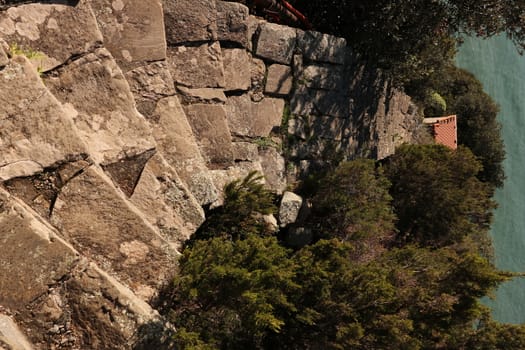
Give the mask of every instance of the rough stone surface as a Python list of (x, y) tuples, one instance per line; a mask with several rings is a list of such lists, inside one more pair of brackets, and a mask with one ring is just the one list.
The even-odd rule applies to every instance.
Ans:
[(0, 314), (0, 348), (4, 346), (9, 350), (32, 350), (33, 347), (19, 328), (12, 318), (8, 316)]
[(250, 58), (249, 54), (243, 49), (222, 49), (223, 59), (225, 83), (225, 91), (233, 91), (238, 90), (245, 91), (249, 89), (251, 85)]
[(110, 51), (122, 70), (126, 70), (144, 62), (166, 59), (166, 45), (162, 7), (159, 0), (144, 1), (140, 0), (115, 0), (110, 2), (105, 0), (91, 0), (91, 5), (104, 39), (104, 46)]
[(286, 169), (285, 160), (283, 156), (274, 147), (270, 147), (259, 150), (259, 159), (261, 164), (268, 188), (269, 188), (277, 193), (281, 193), (285, 190), (287, 185), (286, 176)]
[(350, 97), (341, 91), (334, 91), (310, 89), (300, 84), (295, 90), (290, 102), (291, 110), (293, 114), (306, 116), (311, 115), (322, 115), (340, 118), (348, 118), (350, 115), (350, 107), (351, 101)]
[(216, 40), (217, 36), (217, 9), (215, 0), (163, 0), (164, 14), (164, 19), (166, 27), (166, 37), (168, 44), (173, 45), (190, 42)]
[(239, 136), (258, 137), (268, 137), (272, 131), (280, 127), (282, 117), (284, 108), (284, 100), (275, 98), (265, 98), (259, 102), (254, 102), (246, 95), (228, 97), (227, 110), (228, 121), (232, 134)]
[(298, 81), (298, 84), (301, 84), (309, 88), (315, 89), (334, 90), (340, 91), (345, 89), (345, 84), (349, 83), (345, 79), (345, 71), (344, 66), (339, 66), (323, 64), (318, 65), (309, 65), (305, 67), (300, 71), (296, 73)]
[(172, 77), (168, 69), (166, 61), (155, 62), (137, 68), (126, 73), (125, 76), (135, 100), (137, 110), (148, 119), (154, 111), (156, 106), (156, 102), (162, 98), (176, 94)]
[(75, 155), (86, 153), (86, 147), (78, 138), (69, 112), (63, 109), (54, 96), (50, 94), (42, 82), (33, 66), (22, 56), (16, 56), (0, 73), (0, 150), (0, 180), (5, 180), (19, 176), (28, 176), (40, 171), (44, 168)]
[(233, 157), (235, 161), (258, 161), (258, 147), (256, 144), (248, 142), (235, 142), (232, 144), (233, 148)]
[(251, 44), (251, 39), (249, 23), (249, 9), (244, 5), (238, 3), (222, 1), (216, 1), (217, 15), (217, 36), (218, 40), (237, 44), (244, 48), (250, 48)]
[(295, 222), (298, 217), (300, 210), (302, 206), (303, 200), (300, 196), (292, 192), (286, 191), (283, 195), (280, 206), (279, 211), (279, 222), (281, 227), (284, 227)]
[(290, 64), (296, 44), (296, 33), (295, 29), (288, 27), (272, 23), (265, 23), (260, 26), (260, 31), (256, 49), (256, 55), (265, 59), (282, 64)]
[(211, 170), (210, 173), (216, 188), (221, 189), (221, 191), (217, 201), (213, 203), (212, 207), (215, 207), (223, 204), (223, 191), (222, 191), (227, 184), (238, 179), (242, 179), (247, 176), (250, 172), (255, 171), (262, 173), (262, 169), (260, 163), (256, 162), (239, 162), (232, 166), (225, 169), (217, 170)]
[(0, 189), (0, 257), (0, 276), (0, 298), (2, 306), (15, 310), (21, 309), (33, 300), (47, 291), (49, 285), (57, 283), (72, 267), (77, 259), (77, 254), (70, 248), (55, 240), (55, 236), (45, 224), (33, 215), (4, 190)]
[(178, 86), (177, 91), (181, 99), (185, 104), (204, 103), (226, 103), (227, 99), (222, 89), (203, 88), (195, 89), (187, 88), (182, 86)]
[(0, 39), (0, 69), (7, 65), (9, 61), (7, 54), (9, 47), (6, 42)]
[(0, 35), (7, 43), (16, 43), (21, 50), (33, 53), (35, 57), (36, 65), (40, 67), (42, 71), (47, 71), (63, 63), (73, 56), (88, 52), (101, 45), (102, 41), (102, 36), (97, 26), (95, 18), (87, 0), (81, 0), (76, 6), (39, 4), (30, 4), (10, 8), (6, 11), (0, 12)]
[(72, 110), (74, 122), (82, 139), (88, 146), (90, 154), (97, 163), (109, 164), (122, 158), (139, 154), (156, 147), (145, 119), (139, 114), (134, 105), (133, 96), (123, 75), (108, 50), (102, 49), (87, 55), (58, 70), (57, 74), (49, 77), (45, 80), (46, 85), (60, 101), (68, 106), (73, 106), (78, 113)]
[(293, 82), (292, 70), (289, 66), (274, 64), (268, 68), (268, 72), (265, 89), (265, 93), (275, 95), (283, 96), (287, 96), (290, 92), (292, 88)]
[(185, 112), (203, 155), (208, 163), (221, 164), (230, 164), (233, 160), (233, 155), (230, 132), (224, 106), (220, 105), (202, 104), (192, 104), (184, 107)]
[(224, 76), (223, 61), (220, 44), (217, 42), (201, 44), (197, 46), (180, 46), (168, 49), (168, 62), (169, 68), (175, 82), (181, 85), (194, 88), (217, 87), (224, 87), (225, 83)]
[(186, 184), (192, 193), (202, 205), (214, 202), (217, 198), (217, 191), (210, 178), (205, 161), (201, 154), (197, 141), (181, 105), (176, 97), (167, 97), (158, 102), (155, 112), (151, 118), (152, 122), (153, 134), (158, 145), (158, 149), (164, 156), (169, 164), (173, 166), (181, 178)]
[(344, 64), (347, 53), (347, 48), (345, 39), (313, 31), (304, 31), (298, 30), (297, 37), (297, 47), (299, 52), (306, 58), (312, 61), (325, 62), (337, 64)]
[(251, 81), (251, 85), (250, 96), (252, 100), (256, 102), (261, 101), (264, 97), (264, 84), (266, 76), (266, 66), (263, 60), (253, 57), (251, 63), (250, 67)]
[(155, 155), (150, 160), (142, 173), (139, 181), (131, 198), (131, 202), (146, 215), (149, 222), (158, 228), (159, 232), (169, 241), (179, 244), (188, 239), (191, 234), (201, 225), (205, 218), (203, 210), (195, 198), (188, 189), (181, 181), (176, 173), (160, 155)]
[[(136, 210), (125, 201), (111, 185), (111, 181), (104, 176), (102, 171), (94, 167), (90, 167), (81, 174), (70, 181), (63, 187), (56, 201), (51, 218), (52, 223), (61, 231), (66, 239), (78, 250), (88, 255), (105, 270), (113, 273), (124, 283), (136, 292), (146, 289), (152, 290), (151, 295), (145, 295), (145, 300), (153, 296), (155, 289), (169, 277), (171, 273), (170, 265), (174, 262), (173, 251)], [(132, 243), (133, 250), (124, 249)]]
[(340, 141), (342, 138), (343, 132), (347, 123), (344, 119), (331, 117), (305, 116), (298, 116), (289, 120), (288, 125), (288, 133), (304, 140), (314, 137)]

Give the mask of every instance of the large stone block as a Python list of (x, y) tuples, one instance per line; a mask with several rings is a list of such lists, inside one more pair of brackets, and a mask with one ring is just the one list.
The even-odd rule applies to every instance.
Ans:
[(43, 72), (58, 66), (74, 56), (88, 52), (101, 44), (103, 39), (87, 0), (81, 0), (76, 6), (40, 4), (29, 4), (10, 8), (6, 11), (0, 12), (0, 35), (7, 43), (16, 43), (19, 49), (33, 53), (35, 63)]
[(203, 155), (208, 162), (212, 164), (228, 164), (233, 162), (232, 140), (224, 106), (223, 105), (203, 104), (184, 105), (185, 112)]
[(247, 176), (250, 172), (255, 171), (262, 173), (262, 169), (259, 162), (239, 162), (225, 169), (215, 170), (211, 170), (210, 174), (216, 187), (222, 190), (217, 201), (213, 203), (213, 207), (218, 206), (223, 204), (224, 196), (223, 190), (225, 186), (235, 180), (242, 179)]
[(52, 76), (47, 77), (45, 84), (61, 102), (68, 106), (73, 106), (75, 110), (71, 110), (75, 124), (81, 138), (88, 146), (90, 156), (98, 163), (108, 164), (125, 157), (139, 154), (156, 147), (145, 118), (136, 111), (133, 96), (125, 78), (109, 52), (104, 49), (99, 49), (61, 68)]
[(321, 64), (319, 65), (311, 65), (305, 66), (302, 70), (298, 70), (295, 74), (299, 84), (302, 84), (307, 87), (314, 89), (335, 90), (340, 91), (345, 89), (345, 84), (349, 83), (345, 80), (345, 67), (341, 66), (325, 64)]
[(14, 177), (29, 176), (65, 159), (87, 153), (85, 145), (79, 138), (72, 121), (72, 114), (63, 108), (42, 82), (35, 69), (24, 56), (16, 56), (10, 62), (0, 73), (0, 150), (0, 180), (7, 180)]
[(168, 49), (168, 60), (169, 68), (175, 82), (181, 85), (194, 88), (201, 88), (210, 87), (212, 88), (225, 86), (223, 62), (221, 48), (219, 42), (201, 44), (197, 46), (181, 46)]
[(291, 110), (293, 114), (306, 116), (310, 115), (327, 116), (342, 118), (348, 118), (350, 114), (351, 98), (343, 92), (335, 90), (324, 90), (310, 89), (303, 85), (299, 85), (294, 91), (290, 102)]
[(282, 64), (290, 64), (291, 62), (296, 44), (296, 30), (292, 28), (285, 26), (272, 23), (265, 23), (260, 25), (260, 31), (257, 43), (256, 52), (257, 56)]
[(298, 51), (307, 59), (311, 61), (325, 62), (337, 64), (344, 64), (348, 50), (345, 39), (313, 31), (303, 31), (299, 30), (297, 34), (297, 43)]
[(265, 98), (259, 102), (253, 102), (248, 95), (243, 95), (239, 96), (230, 96), (226, 105), (227, 111), (228, 121), (232, 134), (237, 136), (260, 137), (268, 137), (272, 131), (276, 129), (280, 126), (284, 109), (284, 100), (275, 98)]
[(251, 71), (250, 73), (251, 58), (245, 49), (223, 49), (223, 61), (225, 80), (225, 90), (230, 91), (245, 91), (249, 89), (251, 85)]
[(289, 120), (288, 125), (288, 133), (304, 140), (306, 140), (314, 137), (340, 141), (342, 138), (343, 132), (346, 127), (346, 120), (344, 119), (326, 116), (298, 116)]
[(266, 93), (274, 95), (287, 96), (290, 92), (292, 88), (293, 78), (292, 74), (292, 70), (289, 66), (276, 64), (272, 64), (268, 69), (268, 72), (266, 81), (265, 92)]
[(158, 145), (158, 149), (170, 165), (175, 168), (178, 174), (188, 187), (192, 193), (202, 205), (214, 202), (217, 198), (217, 191), (209, 176), (205, 161), (201, 153), (195, 136), (192, 130), (185, 113), (177, 98), (177, 96), (167, 97), (158, 101), (155, 111), (150, 118), (154, 137)]
[(104, 45), (111, 53), (118, 63), (121, 69), (126, 71), (138, 65), (148, 62), (166, 59), (166, 43), (164, 29), (163, 11), (160, 0), (145, 1), (141, 0), (117, 0), (110, 2), (103, 0), (91, 0), (91, 6), (95, 15), (104, 39)]
[(157, 227), (160, 233), (169, 241), (180, 245), (191, 236), (202, 223), (205, 219), (204, 212), (195, 198), (188, 189), (181, 181), (178, 175), (158, 153), (150, 159), (144, 169), (131, 198), (131, 202), (144, 213), (151, 224)]
[(175, 91), (173, 80), (168, 68), (167, 64), (164, 60), (163, 62), (156, 62), (142, 66), (130, 71), (125, 74), (127, 80), (134, 97), (137, 109), (144, 117), (149, 118), (153, 113), (155, 109), (157, 101), (167, 96), (174, 95)]
[(164, 14), (164, 18), (166, 30), (166, 37), (168, 44), (173, 45), (190, 42), (216, 40), (217, 36), (217, 9), (215, 0), (163, 0)]
[(251, 39), (249, 23), (249, 9), (245, 5), (232, 2), (218, 1), (216, 2), (217, 12), (217, 30), (218, 40), (237, 44), (244, 48), (249, 48), (251, 45)]
[(171, 277), (176, 251), (158, 234), (137, 209), (124, 199), (123, 195), (116, 191), (111, 182), (100, 169), (94, 166), (85, 170), (80, 174), (69, 181), (61, 190), (56, 200), (51, 217), (51, 221), (62, 233), (67, 240), (79, 251), (88, 256), (105, 270), (109, 271), (123, 283), (147, 299), (153, 296), (156, 289)]
[(281, 193), (287, 188), (285, 159), (284, 158), (279, 151), (272, 147), (267, 147), (259, 150), (259, 158), (263, 171), (266, 182), (268, 188), (277, 193)]
[(72, 249), (56, 239), (56, 235), (49, 226), (39, 219), (28, 209), (5, 191), (0, 188), (0, 276), (0, 298), (2, 306), (14, 310), (22, 310), (36, 298), (47, 292), (48, 286), (56, 283), (66, 275), (76, 263), (78, 256)]
[(178, 95), (181, 99), (184, 104), (205, 103), (226, 103), (227, 99), (222, 89), (206, 88), (201, 88), (193, 89), (181, 86), (178, 86), (177, 89)]

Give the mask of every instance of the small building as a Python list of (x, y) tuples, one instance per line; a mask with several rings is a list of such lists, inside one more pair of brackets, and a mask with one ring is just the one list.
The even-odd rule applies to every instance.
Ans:
[(457, 149), (457, 126), (456, 115), (451, 115), (449, 116), (438, 117), (430, 118), (424, 118), (423, 123), (431, 126), (433, 135), (436, 143), (444, 145), (453, 149)]

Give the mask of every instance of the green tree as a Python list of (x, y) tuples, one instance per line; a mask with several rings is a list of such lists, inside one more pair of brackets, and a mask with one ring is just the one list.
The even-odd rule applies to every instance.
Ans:
[(262, 176), (253, 171), (251, 172), (243, 179), (236, 180), (226, 185), (224, 189), (224, 203), (210, 212), (205, 222), (201, 225), (192, 238), (192, 240), (206, 239), (221, 236), (227, 236), (234, 239), (242, 238), (249, 234), (254, 233), (263, 235), (272, 233), (267, 224), (263, 219), (263, 215), (268, 215), (276, 212), (275, 197), (269, 190), (265, 188), (262, 182)]
[(340, 164), (336, 169), (325, 176), (319, 183), (317, 192), (312, 199), (312, 209), (306, 224), (313, 230), (318, 238), (337, 238), (343, 241), (351, 241), (360, 247), (356, 252), (356, 259), (370, 259), (383, 249), (382, 246), (390, 240), (395, 235), (395, 216), (392, 210), (389, 191), (390, 183), (384, 175), (381, 167), (376, 167), (374, 160), (359, 159)]
[(491, 198), (491, 187), (477, 179), (477, 175), (481, 169), (481, 165), (467, 148), (460, 147), (455, 151), (440, 145), (402, 145), (385, 163), (385, 174), (392, 183), (391, 192), (395, 212), (398, 218), (397, 226), (400, 232), (399, 241), (416, 242), (429, 246), (437, 247), (461, 242), (467, 237), (474, 237), (485, 245), (489, 245), (488, 231), (492, 220), (492, 211), (495, 207), (495, 203)]
[(192, 247), (186, 249), (180, 261), (180, 270), (175, 282), (171, 318), (179, 330), (175, 341), (183, 348), (189, 348), (196, 345), (224, 349), (251, 349), (264, 348), (267, 341), (274, 335), (279, 334), (283, 326), (295, 309), (289, 298), (300, 288), (294, 280), (295, 272), (293, 261), (288, 258), (288, 251), (280, 245), (275, 237), (262, 237), (255, 235), (247, 235), (246, 239), (233, 241), (224, 237), (213, 238), (206, 240), (196, 241)]

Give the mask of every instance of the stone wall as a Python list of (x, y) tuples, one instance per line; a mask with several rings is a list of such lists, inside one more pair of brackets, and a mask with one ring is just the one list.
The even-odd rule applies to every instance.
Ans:
[(288, 187), (287, 181), (326, 163), (363, 156), (382, 158), (392, 153), (396, 145), (410, 141), (420, 119), (408, 97), (392, 87), (378, 72), (365, 67), (346, 45), (344, 39), (268, 23), (249, 15), (243, 4), (211, 0), (96, 0), (31, 2), (0, 0), (0, 291), (0, 348), (27, 349), (129, 349), (140, 339), (136, 329), (163, 322), (150, 305), (162, 285), (171, 279), (180, 246), (204, 220), (203, 206), (219, 205), (223, 185), (256, 169), (264, 174), (267, 186), (279, 194)]

